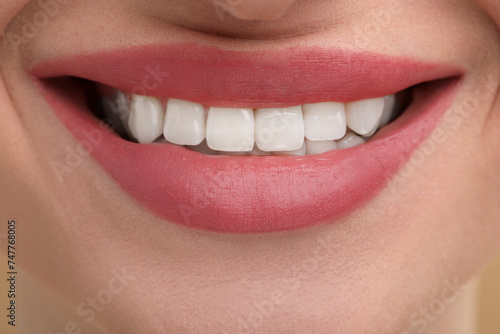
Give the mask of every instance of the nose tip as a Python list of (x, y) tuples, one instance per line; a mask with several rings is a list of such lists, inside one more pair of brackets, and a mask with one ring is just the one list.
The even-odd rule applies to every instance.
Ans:
[(264, 20), (266, 21), (278, 19), (285, 14), (285, 13), (297, 0), (219, 0), (224, 3), (224, 7), (234, 16), (239, 19), (246, 20)]

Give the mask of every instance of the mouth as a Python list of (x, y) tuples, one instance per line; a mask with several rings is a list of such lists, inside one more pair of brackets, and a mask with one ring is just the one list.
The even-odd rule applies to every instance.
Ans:
[[(232, 233), (258, 233), (292, 230), (335, 221), (350, 214), (375, 197), (410, 158), (415, 149), (427, 138), (452, 103), (463, 74), (457, 67), (372, 54), (320, 49), (290, 49), (283, 51), (238, 52), (196, 45), (141, 47), (52, 59), (36, 65), (31, 72), (47, 101), (61, 121), (125, 192), (150, 211), (168, 221), (193, 228)], [(103, 130), (103, 121), (111, 126), (113, 131)]]

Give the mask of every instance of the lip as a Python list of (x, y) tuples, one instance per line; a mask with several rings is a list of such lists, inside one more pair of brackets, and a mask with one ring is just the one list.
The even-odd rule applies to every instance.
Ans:
[[(36, 65), (31, 72), (47, 101), (60, 119), (81, 143), (89, 143), (89, 133), (94, 134), (94, 144), (90, 150), (92, 155), (126, 192), (151, 211), (171, 222), (194, 228), (233, 233), (256, 233), (291, 230), (334, 221), (351, 213), (377, 195), (410, 157), (412, 153), (432, 131), (452, 103), (460, 82), (461, 70), (451, 65), (433, 64), (366, 53), (351, 53), (335, 50), (290, 49), (282, 51), (248, 53), (224, 50), (212, 47), (196, 46), (196, 52), (185, 53), (192, 45), (152, 46), (52, 59)], [(368, 143), (354, 148), (329, 152), (321, 155), (301, 157), (249, 157), (204, 155), (170, 144), (141, 145), (126, 141), (115, 134), (104, 130), (85, 105), (83, 94), (64, 81), (46, 79), (64, 76), (80, 77), (130, 92), (140, 86), (147, 95), (174, 97), (215, 106), (269, 107), (328, 101), (344, 102), (388, 95), (420, 83), (434, 81), (416, 91), (415, 101), (398, 120), (383, 129)], [(155, 85), (141, 85), (149, 73), (145, 68), (157, 68), (169, 75)], [(278, 75), (289, 72), (292, 67), (294, 75)], [(140, 59), (143, 66), (134, 66)], [(243, 75), (252, 75), (245, 82)], [(299, 85), (297, 78), (304, 79)]]

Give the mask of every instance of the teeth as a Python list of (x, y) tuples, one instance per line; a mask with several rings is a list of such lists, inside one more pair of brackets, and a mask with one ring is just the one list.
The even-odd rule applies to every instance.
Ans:
[(306, 140), (307, 151), (307, 155), (315, 155), (324, 153), (333, 150), (337, 149), (337, 143), (334, 141), (314, 141)]
[(370, 99), (353, 102), (346, 105), (346, 112), (347, 124), (351, 130), (363, 136), (368, 136), (378, 128), (385, 105), (385, 98), (377, 98), (375, 99)]
[(203, 106), (199, 104), (176, 99), (170, 99), (167, 104), (167, 109), (165, 119), (164, 130), (163, 130), (165, 138), (170, 142), (179, 145), (199, 145), (205, 138), (206, 118)]
[(352, 133), (347, 133), (345, 137), (338, 141), (337, 144), (338, 149), (345, 149), (354, 147), (365, 143), (365, 139), (356, 135)]
[(330, 103), (305, 104), (303, 107), (305, 127), (305, 137), (311, 141), (328, 141), (340, 139), (346, 134), (346, 122), (345, 107), (343, 103), (337, 103), (334, 102)]
[(247, 152), (252, 150), (254, 146), (254, 133), (255, 123), (254, 114), (252, 109), (222, 108), (218, 108), (210, 107), (208, 114), (206, 129), (206, 137), (208, 146), (213, 150), (226, 152)]
[(133, 95), (132, 98), (128, 125), (132, 134), (139, 143), (146, 144), (151, 143), (163, 134), (164, 114), (161, 103), (156, 98), (136, 95)]
[(385, 105), (384, 110), (381, 117), (380, 122), (379, 128), (384, 126), (388, 124), (393, 116), (394, 110), (396, 103), (396, 96), (394, 95), (390, 95), (385, 97)]
[(296, 107), (282, 108), (258, 109), (256, 113), (255, 125), (256, 143), (261, 150), (271, 152), (300, 150), (304, 143), (304, 123), (301, 106)]
[(186, 147), (197, 152), (212, 155), (269, 156), (293, 156), (316, 155), (338, 149), (349, 148), (366, 143), (376, 131), (390, 122), (394, 116), (396, 101), (396, 95), (347, 103), (328, 102), (309, 104), (286, 108), (265, 108), (256, 110), (241, 108), (229, 108), (209, 107), (208, 114), (204, 105), (177, 99), (161, 100), (166, 102), (166, 109), (158, 98), (134, 95), (129, 98), (125, 93), (118, 91), (113, 102), (104, 96), (103, 103), (106, 114), (122, 120), (121, 133), (127, 133), (141, 144), (166, 142)]

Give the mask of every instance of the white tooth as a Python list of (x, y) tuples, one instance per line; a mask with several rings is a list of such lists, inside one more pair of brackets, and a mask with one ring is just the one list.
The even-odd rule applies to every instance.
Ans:
[(282, 108), (258, 109), (256, 113), (255, 138), (257, 146), (262, 150), (267, 152), (286, 151), (292, 151), (300, 149), (304, 143), (304, 123), (301, 105), (296, 107)]
[(390, 95), (385, 97), (385, 105), (383, 113), (381, 117), (379, 128), (383, 127), (389, 123), (393, 115), (394, 109), (396, 102), (396, 96), (394, 95)]
[(352, 133), (347, 133), (346, 136), (339, 141), (337, 143), (337, 148), (340, 149), (345, 149), (357, 146), (365, 143), (365, 139), (362, 138)]
[(125, 129), (129, 136), (133, 136), (129, 126), (129, 120), (131, 108), (131, 103), (129, 99), (126, 94), (121, 91), (119, 91), (118, 90), (115, 101), (118, 114), (119, 113), (120, 117)]
[(368, 138), (374, 135), (377, 131), (383, 127), (388, 124), (393, 114), (393, 110), (396, 102), (395, 95), (385, 96), (385, 103), (384, 110), (383, 112), (378, 126), (374, 128), (373, 129), (369, 134), (363, 135), (363, 137)]
[(208, 114), (206, 129), (206, 137), (208, 146), (213, 150), (227, 152), (247, 152), (252, 150), (254, 145), (254, 134), (255, 124), (254, 113), (252, 109), (232, 108), (220, 108), (210, 107)]
[(132, 97), (129, 120), (129, 127), (132, 134), (138, 141), (140, 143), (144, 144), (151, 143), (163, 133), (164, 117), (164, 112), (161, 104), (156, 98), (152, 97), (133, 95)]
[(218, 152), (215, 151), (209, 148), (206, 142), (206, 140), (202, 141), (199, 145), (193, 146), (188, 146), (189, 149), (196, 152), (203, 154), (210, 155), (218, 155)]
[(302, 146), (299, 149), (290, 151), (282, 151), (272, 152), (272, 155), (277, 156), (305, 156), (307, 152), (306, 144), (304, 142)]
[(334, 141), (314, 141), (306, 140), (307, 151), (307, 155), (315, 155), (324, 153), (333, 150), (337, 149), (337, 143)]
[(367, 138), (368, 139), (374, 135), (380, 127), (380, 126), (376, 128), (375, 128), (369, 133), (365, 135), (361, 136), (364, 138)]
[(305, 137), (312, 141), (328, 141), (342, 138), (346, 133), (346, 125), (345, 106), (343, 103), (332, 102), (308, 104), (303, 105), (305, 129)]
[(164, 135), (167, 140), (178, 145), (198, 145), (205, 139), (206, 119), (204, 108), (201, 104), (175, 99), (170, 99), (167, 104), (164, 129)]
[(375, 129), (378, 127), (384, 109), (385, 103), (385, 98), (377, 98), (375, 99), (370, 99), (353, 102), (346, 105), (346, 112), (347, 124), (350, 129), (361, 135), (368, 135)]

